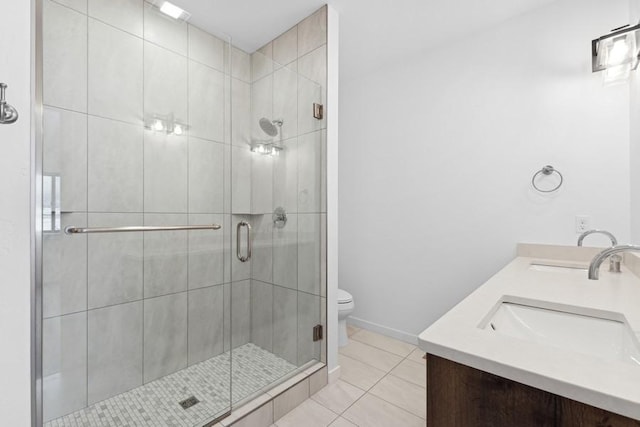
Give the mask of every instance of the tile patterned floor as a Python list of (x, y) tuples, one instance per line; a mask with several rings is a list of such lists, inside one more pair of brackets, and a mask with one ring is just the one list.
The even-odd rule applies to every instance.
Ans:
[[(147, 426), (152, 427), (197, 427), (223, 413), (229, 407), (229, 374), (230, 362), (229, 353), (225, 353), (109, 399), (95, 404), (84, 409), (46, 423), (45, 427)], [(265, 350), (253, 344), (247, 344), (233, 350), (233, 399), (234, 403), (254, 393), (295, 370), (295, 366)], [(186, 410), (177, 403), (191, 396), (195, 396), (201, 402)]]
[(327, 386), (312, 396), (301, 405), (277, 421), (272, 427), (355, 427), (426, 427), (426, 361), (421, 357), (425, 354), (415, 346), (368, 331), (349, 326), (350, 345), (340, 349), (341, 378), (336, 382)]

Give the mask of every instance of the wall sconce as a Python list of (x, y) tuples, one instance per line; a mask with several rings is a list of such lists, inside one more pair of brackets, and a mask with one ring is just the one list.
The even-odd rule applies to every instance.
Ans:
[(592, 41), (592, 72), (597, 72), (604, 71), (604, 80), (605, 84), (610, 84), (627, 80), (629, 78), (631, 71), (636, 69), (639, 63), (640, 57), (638, 38), (640, 28), (640, 24), (632, 27), (628, 25), (614, 29), (610, 33)]
[(282, 147), (270, 142), (263, 142), (260, 141), (256, 142), (251, 142), (251, 152), (252, 152), (264, 155), (275, 156), (279, 156), (279, 154), (283, 149)]
[(178, 136), (183, 135), (186, 130), (188, 130), (188, 126), (183, 123), (176, 121), (173, 116), (163, 116), (153, 115), (145, 118), (145, 127), (155, 132), (160, 132), (168, 134), (173, 134)]

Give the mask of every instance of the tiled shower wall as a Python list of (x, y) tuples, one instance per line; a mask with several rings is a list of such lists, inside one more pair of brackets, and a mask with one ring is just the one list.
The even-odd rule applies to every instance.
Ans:
[[(46, 420), (66, 414), (252, 341), (298, 365), (318, 356), (318, 345), (311, 342), (311, 326), (317, 323), (325, 301), (321, 239), (326, 218), (323, 193), (324, 123), (303, 114), (296, 110), (324, 92), (295, 74), (295, 68), (324, 83), (326, 40), (326, 12), (321, 10), (272, 43), (272, 58), (288, 64), (290, 85), (263, 104), (277, 115), (280, 101), (291, 107), (284, 116), (285, 149), (279, 159), (262, 157), (249, 151), (249, 143), (257, 128), (257, 90), (262, 81), (272, 80), (276, 90), (280, 67), (272, 64), (260, 78), (258, 60), (195, 27), (167, 19), (141, 0), (44, 0), (44, 175), (60, 176), (61, 229), (67, 226), (171, 225), (221, 223), (222, 231), (139, 233), (68, 236), (61, 232), (44, 232), (43, 275), (43, 336), (44, 415)], [(250, 221), (256, 231), (253, 261), (241, 264), (235, 257), (235, 224), (244, 219)], [(191, 128), (183, 135), (167, 135), (144, 129), (144, 116), (168, 114)], [(285, 206), (290, 220), (283, 230), (272, 230), (271, 213), (273, 206)], [(290, 61), (283, 60), (276, 52), (288, 52)]]
[[(230, 56), (227, 43), (194, 27), (167, 19), (141, 0), (78, 0), (44, 1), (44, 175), (60, 176), (61, 226), (175, 225), (221, 223), (224, 231), (137, 233), (67, 236), (60, 231), (44, 233), (43, 273), (44, 349), (44, 417), (48, 420), (102, 400), (217, 355), (248, 340), (249, 326), (238, 320), (230, 334), (230, 295), (239, 306), (248, 305), (248, 296), (230, 287), (249, 288), (249, 281), (231, 283), (229, 247), (231, 216), (229, 167), (230, 153), (228, 56), (233, 58), (233, 86), (248, 89), (250, 82), (249, 55), (233, 48)], [(171, 114), (190, 129), (181, 136), (153, 132), (144, 128), (144, 117)]]
[[(326, 303), (326, 231), (326, 189), (325, 185), (326, 121), (313, 118), (313, 103), (326, 103), (323, 96), (326, 92), (326, 71), (327, 13), (325, 6), (251, 55), (252, 72), (250, 129), (252, 140), (259, 141), (268, 139), (258, 124), (261, 117), (282, 120), (281, 135), (272, 140), (284, 148), (277, 157), (254, 155), (252, 165), (251, 210), (255, 232), (251, 277), (251, 341), (299, 366), (311, 360), (324, 358), (324, 341), (313, 343), (311, 330), (315, 324), (326, 323), (323, 314)], [(287, 213), (288, 220), (283, 229), (275, 227), (271, 216), (276, 207), (283, 207)]]

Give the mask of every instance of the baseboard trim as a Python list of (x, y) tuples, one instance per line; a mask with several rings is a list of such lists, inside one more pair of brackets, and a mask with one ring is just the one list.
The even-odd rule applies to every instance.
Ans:
[(354, 326), (384, 335), (393, 338), (415, 345), (418, 345), (418, 336), (416, 335), (384, 326), (358, 318), (352, 316), (347, 319), (347, 323)]
[(335, 383), (340, 378), (341, 372), (341, 368), (342, 367), (338, 366), (328, 372), (328, 383), (331, 384)]

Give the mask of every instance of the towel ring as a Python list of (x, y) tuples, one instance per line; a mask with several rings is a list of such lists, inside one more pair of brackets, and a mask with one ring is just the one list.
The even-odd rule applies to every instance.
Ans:
[[(557, 190), (562, 186), (563, 182), (563, 175), (551, 165), (546, 165), (534, 174), (531, 182), (533, 187), (538, 191), (544, 193), (549, 193), (553, 192)], [(560, 181), (557, 186), (551, 189), (547, 190), (542, 189), (537, 186), (535, 182), (539, 175), (543, 175), (548, 176), (553, 174), (555, 173), (560, 177)]]

